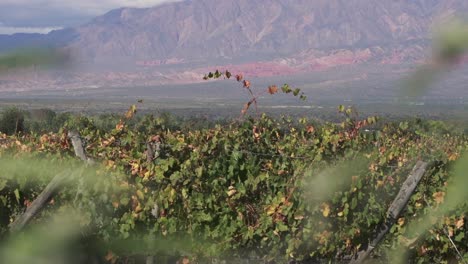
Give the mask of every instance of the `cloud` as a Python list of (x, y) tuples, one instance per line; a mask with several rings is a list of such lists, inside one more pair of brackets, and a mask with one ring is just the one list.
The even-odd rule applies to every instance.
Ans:
[(35, 33), (46, 34), (54, 30), (57, 30), (62, 28), (60, 27), (14, 27), (4, 26), (0, 24), (0, 35), (9, 35), (17, 33)]
[(77, 11), (88, 14), (97, 15), (103, 12), (106, 12), (112, 9), (122, 7), (149, 7), (168, 2), (175, 2), (175, 0), (82, 0), (78, 1), (70, 0), (2, 0), (0, 5), (21, 6), (28, 9), (44, 9), (57, 10), (59, 9)]
[(179, 0), (81, 0), (77, 1), (73, 0), (0, 0), (0, 19), (11, 27), (39, 27), (62, 26), (73, 26), (84, 23), (91, 18), (105, 13), (113, 9), (123, 7), (149, 7), (158, 5), (169, 2), (175, 2)]

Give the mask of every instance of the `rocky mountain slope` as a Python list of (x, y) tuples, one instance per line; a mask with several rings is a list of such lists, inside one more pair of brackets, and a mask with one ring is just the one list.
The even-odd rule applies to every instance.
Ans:
[[(128, 65), (126, 69), (119, 72), (123, 79), (131, 79), (133, 75), (124, 72), (139, 69), (138, 79), (152, 80), (144, 83), (154, 85), (160, 79), (169, 82), (174, 78), (181, 82), (189, 82), (209, 67), (220, 65), (229, 65), (254, 76), (266, 76), (322, 70), (341, 65), (352, 65), (364, 63), (391, 64), (417, 61), (423, 59), (430, 44), (431, 29), (437, 24), (456, 15), (468, 13), (468, 1), (463, 0), (259, 0), (186, 0), (181, 2), (169, 3), (152, 8), (124, 8), (113, 10), (77, 28), (57, 31), (43, 37), (22, 35), (0, 36), (0, 51), (13, 47), (19, 41), (30, 40), (32, 44), (53, 45), (72, 51), (78, 60), (89, 65), (96, 64), (109, 66), (109, 71), (115, 71), (115, 65)], [(187, 79), (172, 76), (182, 70)], [(142, 67), (151, 70), (141, 71)], [(178, 67), (176, 72), (169, 70)]]
[(395, 49), (412, 48), (427, 44), (430, 30), (436, 21), (441, 21), (457, 12), (468, 11), (468, 1), (458, 0), (399, 0), (395, 1), (379, 0), (264, 0), (257, 1), (242, 0), (191, 0), (145, 9), (122, 9), (114, 10), (76, 29), (79, 37), (70, 44), (86, 58), (101, 59), (120, 57), (127, 57), (141, 59), (191, 59), (252, 57), (257, 58), (288, 56), (313, 50), (318, 51), (328, 51), (340, 49), (350, 50), (372, 48), (391, 53)]

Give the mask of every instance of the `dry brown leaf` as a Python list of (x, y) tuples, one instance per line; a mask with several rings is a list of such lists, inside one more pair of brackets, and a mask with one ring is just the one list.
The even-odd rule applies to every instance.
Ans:
[(135, 116), (136, 110), (136, 106), (134, 105), (132, 105), (128, 110), (125, 115), (126, 120), (127, 119), (129, 119), (133, 118), (134, 114)]
[(114, 252), (108, 251), (107, 255), (105, 256), (105, 260), (113, 264), (116, 263), (116, 256), (112, 253)]
[(241, 112), (242, 115), (245, 115), (253, 102), (254, 101), (249, 101), (249, 102), (245, 104)]
[(124, 124), (121, 120), (116, 126), (116, 129), (120, 131), (124, 128)]
[(451, 227), (448, 228), (448, 233), (449, 237), (453, 237), (454, 235), (454, 229)]
[(408, 237), (401, 236), (399, 239), (400, 243), (404, 245), (405, 247), (412, 248), (414, 247), (416, 242), (418, 241), (419, 237), (417, 237), (410, 239), (412, 238), (406, 238)]
[(445, 193), (443, 192), (436, 192), (438, 193), (434, 193), (433, 196), (434, 199), (437, 204), (438, 205), (444, 202)]
[(276, 85), (272, 85), (268, 87), (268, 92), (272, 95), (277, 93), (278, 91), (278, 87)]

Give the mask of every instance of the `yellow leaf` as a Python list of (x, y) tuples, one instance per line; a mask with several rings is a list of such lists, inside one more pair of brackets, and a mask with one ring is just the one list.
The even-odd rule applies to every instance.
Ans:
[(346, 244), (346, 248), (350, 248), (352, 245), (352, 243), (350, 239), (346, 239), (345, 246)]
[(330, 213), (330, 207), (327, 203), (323, 203), (321, 206), (321, 211), (324, 217), (328, 217)]
[(464, 218), (461, 218), (455, 222), (455, 225), (457, 229), (461, 229), (464, 225)]
[(141, 190), (137, 190), (136, 195), (137, 193), (137, 197), (141, 200), (144, 200), (144, 194)]
[(453, 153), (451, 154), (450, 154), (448, 158), (450, 162), (451, 161), (454, 161), (458, 159), (459, 155), (457, 153)]
[(451, 221), (449, 217), (445, 217), (445, 224), (447, 225), (451, 225)]
[(233, 189), (230, 188), (227, 193), (229, 197), (230, 197), (236, 194), (237, 192), (237, 190), (233, 188)]
[(132, 162), (131, 164), (130, 162), (131, 168), (131, 173), (132, 175), (136, 175), (138, 173), (140, 166), (137, 162)]
[(377, 188), (383, 187), (384, 185), (384, 181), (379, 181), (381, 180), (377, 181)]
[(403, 218), (399, 218), (398, 220), (398, 224), (399, 226), (403, 226), (405, 222), (405, 219)]
[(150, 171), (146, 171), (144, 174), (144, 179), (146, 179), (146, 180), (151, 176), (151, 172)]
[(115, 162), (116, 161), (111, 160), (107, 160), (106, 164), (107, 162), (107, 168), (114, 168)]
[(175, 189), (173, 188), (171, 188), (170, 195), (170, 202), (173, 202), (175, 197), (177, 196), (177, 193)]
[(125, 115), (126, 119), (131, 119), (134, 115), (136, 112), (136, 106), (134, 105), (132, 105), (129, 109)]
[(267, 215), (271, 216), (272, 215), (276, 212), (276, 208), (273, 206), (269, 206), (266, 211), (267, 211)]
[(140, 203), (139, 202), (135, 209), (135, 213), (138, 213), (142, 211), (143, 209)]

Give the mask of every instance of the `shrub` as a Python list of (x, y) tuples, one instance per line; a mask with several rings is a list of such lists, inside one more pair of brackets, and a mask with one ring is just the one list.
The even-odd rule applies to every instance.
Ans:
[(20, 133), (25, 131), (24, 121), (25, 119), (25, 112), (15, 107), (11, 107), (6, 109), (5, 109), (2, 114), (0, 121), (0, 132), (10, 135)]

